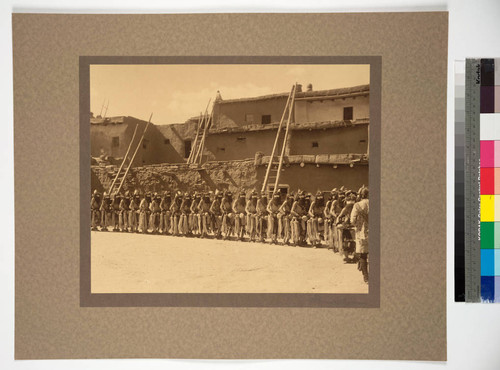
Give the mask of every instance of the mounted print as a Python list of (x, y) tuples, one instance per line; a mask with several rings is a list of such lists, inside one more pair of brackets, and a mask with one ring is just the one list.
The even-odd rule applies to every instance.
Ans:
[[(379, 128), (380, 117), (371, 118), (374, 105), (380, 104), (380, 83), (370, 86), (370, 68), (380, 68), (379, 60), (368, 58), (363, 65), (361, 59), (353, 59), (354, 64), (323, 64), (327, 59), (309, 58), (310, 64), (283, 64), (286, 60), (267, 59), (274, 64), (243, 64), (256, 61), (251, 58), (241, 59), (241, 63), (224, 64), (224, 57), (215, 64), (190, 64), (204, 59), (188, 59), (186, 64), (149, 64), (149, 60), (137, 58), (138, 64), (103, 64), (93, 64), (87, 57), (90, 82), (90, 159), (91, 194), (88, 204), (90, 211), (91, 294), (112, 294), (134, 293), (139, 305), (144, 293), (162, 293), (168, 304), (177, 304), (168, 293), (211, 293), (210, 304), (217, 303), (217, 293), (271, 293), (285, 305), (291, 304), (289, 293), (301, 293), (306, 306), (310, 294), (327, 294), (331, 305), (339, 305), (334, 294), (355, 294), (367, 299), (369, 290), (369, 242), (370, 125)], [(260, 306), (258, 295), (247, 297)], [(82, 97), (89, 97), (89, 91), (81, 91)], [(341, 295), (339, 302), (350, 303)], [(369, 99), (375, 88), (375, 99)]]
[(15, 357), (19, 359), (128, 358), (238, 359), (321, 358), (422, 360), (446, 360), (446, 167), (447, 12), (402, 13), (276, 14), (13, 14), (15, 230)]

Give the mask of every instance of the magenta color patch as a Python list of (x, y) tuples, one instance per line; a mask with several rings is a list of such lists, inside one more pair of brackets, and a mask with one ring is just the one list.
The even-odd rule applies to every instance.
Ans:
[(481, 141), (480, 144), (480, 157), (481, 167), (495, 167), (495, 150), (494, 145), (495, 147), (495, 142), (493, 141)]

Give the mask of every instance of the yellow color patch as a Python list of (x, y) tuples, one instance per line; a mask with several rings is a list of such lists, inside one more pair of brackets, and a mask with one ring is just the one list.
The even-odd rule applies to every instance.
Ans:
[(494, 195), (481, 195), (481, 202), (480, 206), (481, 212), (481, 221), (484, 222), (492, 222), (494, 221), (495, 213), (494, 209), (495, 207)]

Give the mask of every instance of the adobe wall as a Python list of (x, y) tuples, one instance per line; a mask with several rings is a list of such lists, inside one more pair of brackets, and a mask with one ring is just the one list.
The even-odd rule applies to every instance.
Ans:
[[(147, 191), (156, 192), (168, 190), (192, 191), (194, 190), (201, 191), (221, 189), (228, 189), (232, 191), (236, 191), (244, 186), (250, 189), (257, 185), (257, 172), (253, 160), (247, 161), (224, 162), (220, 163), (216, 162), (205, 164), (203, 170), (199, 170), (192, 168), (185, 164), (180, 165), (164, 164), (138, 167), (131, 169), (123, 189), (124, 191), (137, 189), (143, 193)], [(99, 181), (100, 186), (105, 189), (109, 189), (116, 171), (116, 167), (110, 166), (106, 167), (96, 166), (92, 166), (91, 170), (95, 176)]]
[[(333, 128), (321, 130), (295, 130), (291, 132), (290, 147), (290, 155), (321, 154), (344, 154), (351, 153), (362, 154), (367, 152), (368, 146), (368, 125), (357, 125), (357, 126), (337, 128)], [(318, 143), (318, 147), (313, 147), (312, 142)]]
[[(133, 127), (131, 133), (129, 125), (125, 123), (119, 124), (97, 125), (90, 125), (91, 145), (91, 155), (94, 157), (98, 157), (102, 154), (116, 158), (123, 157), (127, 149), (127, 146), (131, 138), (133, 131)], [(112, 145), (112, 137), (119, 137), (119, 147), (113, 147)]]
[[(284, 168), (280, 177), (280, 184), (285, 184), (289, 185), (291, 191), (295, 192), (299, 189), (309, 192), (314, 193), (319, 190), (324, 191), (329, 191), (336, 187), (337, 188), (344, 186), (349, 189), (358, 190), (363, 184), (368, 186), (369, 173), (368, 170), (368, 165), (355, 165), (352, 168), (347, 165), (338, 165), (336, 169), (329, 165), (321, 165), (318, 167), (314, 164), (306, 164), (302, 168), (297, 163)], [(266, 166), (259, 166), (258, 177), (261, 181), (261, 185), (265, 175)]]
[[(261, 123), (262, 115), (271, 115), (271, 122), (278, 122), (280, 121), (286, 104), (287, 96), (283, 97), (279, 97), (262, 100), (252, 101), (245, 101), (230, 103), (219, 103), (215, 105), (214, 112), (214, 128), (234, 127), (246, 125), (254, 123)], [(245, 120), (246, 114), (253, 114), (254, 122), (246, 122)]]
[(255, 153), (259, 151), (267, 155), (271, 154), (276, 135), (277, 130), (266, 130), (264, 131), (254, 131), (235, 133), (226, 133), (212, 134), (207, 136), (205, 144), (205, 152), (209, 160), (224, 161), (242, 159), (254, 159)]
[[(197, 123), (193, 122), (187, 122), (184, 124), (179, 124), (161, 125), (155, 126), (161, 135), (162, 139), (162, 143), (158, 143), (159, 148), (165, 151), (165, 155), (168, 159), (158, 163), (162, 163), (166, 162), (171, 163), (181, 163), (185, 162), (187, 158), (184, 156), (185, 152), (185, 140), (191, 140), (193, 145), (196, 133)], [(169, 143), (165, 145), (165, 139), (169, 139)]]
[[(221, 189), (228, 189), (234, 192), (243, 188), (248, 192), (254, 189), (260, 191), (266, 172), (266, 166), (255, 166), (253, 159), (244, 161), (220, 162), (206, 163), (201, 170), (191, 168), (187, 165), (176, 165), (166, 164), (145, 166), (134, 168), (130, 172), (125, 185), (123, 191), (137, 189), (141, 192), (161, 192), (166, 190), (195, 191), (201, 191)], [(288, 184), (291, 191), (297, 192), (298, 188), (314, 194), (317, 190), (328, 191), (335, 187), (345, 186), (351, 189), (358, 189), (363, 184), (368, 185), (368, 165), (356, 165), (352, 168), (346, 165), (340, 165), (335, 169), (330, 165), (321, 165), (307, 164), (303, 167), (297, 164), (291, 164), (284, 168), (280, 180), (280, 184)], [(91, 166), (92, 190), (108, 189), (117, 170), (115, 166), (103, 167), (99, 166)]]
[[(185, 162), (184, 153), (184, 140), (189, 139), (193, 140), (195, 133), (195, 125), (191, 124), (186, 124), (158, 126), (150, 124), (146, 132), (144, 140), (137, 152), (134, 162), (134, 166), (137, 166), (162, 163), (181, 163)], [(90, 125), (91, 141), (91, 156), (98, 157), (102, 154), (121, 160), (125, 155), (136, 126), (138, 124), (137, 132), (128, 157), (132, 157), (141, 137), (147, 122), (130, 117), (124, 117), (124, 123), (109, 123), (105, 125), (100, 125), (94, 124)], [(112, 137), (119, 137), (119, 145), (115, 147), (112, 144)], [(169, 143), (164, 140), (169, 138)]]
[(313, 122), (330, 121), (343, 120), (344, 107), (353, 107), (353, 119), (369, 118), (369, 96), (356, 96), (358, 97), (330, 100), (297, 100), (295, 103), (295, 122), (299, 123), (306, 122)]

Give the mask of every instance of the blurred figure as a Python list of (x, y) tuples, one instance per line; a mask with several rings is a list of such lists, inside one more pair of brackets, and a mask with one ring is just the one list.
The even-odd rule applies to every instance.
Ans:
[(100, 209), (101, 213), (101, 231), (109, 231), (108, 228), (112, 223), (112, 206), (110, 197), (105, 191), (103, 195), (103, 200), (102, 200)]
[(356, 254), (359, 259), (358, 268), (362, 273), (365, 282), (368, 283), (368, 254), (369, 250), (368, 240), (369, 224), (368, 220), (369, 210), (369, 202), (368, 198), (369, 192), (367, 187), (360, 190), (359, 198), (360, 196), (360, 201), (354, 204), (351, 214), (351, 224), (354, 226), (356, 234)]
[(98, 228), (101, 224), (101, 215), (100, 211), (101, 203), (102, 202), (100, 193), (95, 190), (94, 191), (91, 200), (91, 229), (95, 231), (96, 231), (100, 230)]

